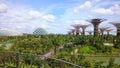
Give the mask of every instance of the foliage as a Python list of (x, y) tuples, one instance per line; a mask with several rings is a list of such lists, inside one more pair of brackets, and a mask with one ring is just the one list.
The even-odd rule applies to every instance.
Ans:
[[(113, 60), (110, 60), (108, 65), (106, 66), (101, 65), (104, 63), (100, 62), (91, 62), (90, 60), (86, 59), (86, 57), (81, 54), (87, 54), (92, 55), (101, 54), (105, 55), (107, 54), (112, 55), (112, 54), (114, 55), (114, 52), (118, 52), (115, 55), (118, 54), (119, 54), (119, 40), (115, 41), (113, 40), (114, 36), (108, 37), (113, 39), (105, 39), (103, 40), (97, 37), (96, 38), (91, 36), (82, 36), (64, 35), (55, 35), (49, 34), (51, 35), (32, 35), (14, 36), (12, 37), (8, 36), (4, 37), (0, 37), (0, 43), (2, 44), (13, 43), (13, 45), (7, 50), (10, 51), (15, 51), (23, 53), (31, 53), (37, 55), (43, 54), (46, 53), (46, 52), (54, 49), (56, 53), (57, 54), (52, 55), (52, 57), (65, 60), (66, 61), (74, 63), (78, 65), (85, 66), (87, 68), (109, 68), (110, 66), (115, 68), (119, 68), (119, 65), (115, 64)], [(34, 65), (33, 67), (39, 66), (38, 67), (44, 67), (43, 63), (47, 63), (48, 68), (50, 67), (54, 68), (55, 66), (56, 68), (59, 67), (60, 63), (60, 62), (50, 59), (46, 61), (42, 60), (39, 58), (34, 56), (27, 55), (23, 56), (22, 55), (22, 60), (20, 61), (24, 61), (24, 64), (21, 65), (26, 66), (26, 68), (30, 66), (31, 60), (34, 60), (32, 61)], [(104, 46), (103, 44), (104, 42), (108, 42), (112, 43), (114, 42), (116, 46), (112, 47), (113, 46)], [(63, 62), (63, 67), (66, 68), (76, 68), (64, 63)], [(2, 46), (0, 46), (0, 50), (3, 51), (6, 49)], [(60, 49), (59, 47), (62, 45), (64, 45), (64, 47)], [(7, 59), (11, 59), (9, 57), (13, 55), (8, 55)], [(3, 58), (1, 54), (0, 59), (0, 61), (2, 57)], [(14, 58), (15, 60), (15, 56), (11, 58)], [(7, 63), (11, 65), (13, 64)], [(7, 62), (9, 62), (8, 60)]]
[(114, 64), (114, 60), (116, 60), (114, 58), (110, 58), (108, 66), (108, 68), (113, 68)]
[(95, 62), (94, 64), (94, 68), (104, 68), (104, 66), (102, 66), (103, 62), (101, 61), (99, 62)]
[(94, 53), (95, 51), (91, 49), (95, 48), (91, 46), (82, 46), (79, 51), (81, 52), (79, 53), (85, 54)]
[(0, 51), (4, 51), (6, 46), (4, 45), (0, 45)]
[(115, 46), (113, 47), (120, 49), (120, 39), (116, 39), (114, 44)]

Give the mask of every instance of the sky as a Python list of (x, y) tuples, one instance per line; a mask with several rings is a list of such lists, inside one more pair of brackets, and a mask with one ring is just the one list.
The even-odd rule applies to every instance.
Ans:
[(74, 28), (70, 25), (77, 24), (91, 24), (90, 26), (86, 28), (86, 31), (93, 30), (93, 25), (90, 23), (85, 20), (87, 20), (96, 18), (107, 19), (107, 21), (102, 22), (99, 26), (99, 28), (106, 27), (110, 27), (110, 29), (112, 29), (116, 30), (116, 28), (112, 25), (108, 23), (111, 22), (120, 22), (120, 0), (0, 0), (0, 28), (5, 29), (13, 30), (17, 31), (21, 33), (32, 33), (35, 29), (41, 27), (39, 28), (44, 28), (49, 33), (61, 34), (65, 34), (70, 30), (68, 29)]

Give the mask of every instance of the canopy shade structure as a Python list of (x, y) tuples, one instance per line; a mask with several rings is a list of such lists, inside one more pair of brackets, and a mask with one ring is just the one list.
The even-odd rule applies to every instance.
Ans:
[(75, 30), (75, 29), (69, 29), (74, 36)]
[(103, 22), (104, 21), (106, 21), (106, 19), (102, 19), (96, 18), (97, 19), (93, 19), (87, 20), (87, 21), (93, 24), (94, 28), (94, 37), (98, 37), (98, 32), (99, 34), (98, 29), (99, 24)]
[(85, 29), (91, 24), (85, 24), (80, 26), (82, 29), (82, 34), (84, 37), (85, 33)]
[(104, 34), (105, 30), (106, 30), (111, 27), (101, 27), (100, 29), (99, 27), (100, 31), (102, 40), (104, 38)]
[(70, 26), (73, 26), (76, 32), (76, 35), (79, 35), (80, 31), (80, 29), (81, 25), (79, 24), (75, 24)]
[(120, 39), (120, 22), (109, 22), (112, 24), (117, 28), (117, 37), (119, 37)]

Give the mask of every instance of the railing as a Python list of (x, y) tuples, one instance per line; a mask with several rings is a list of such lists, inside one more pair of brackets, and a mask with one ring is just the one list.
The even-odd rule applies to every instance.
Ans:
[[(5, 52), (0, 52), (0, 68), (63, 68), (64, 65), (64, 68), (85, 68), (82, 66), (80, 66), (76, 64), (69, 62), (59, 59), (53, 58), (44, 57), (43, 55), (38, 55), (25, 53), (15, 52), (10, 51), (12, 52), (8, 51), (10, 52), (6, 51), (7, 52), (3, 51)], [(46, 59), (41, 59), (43, 57)]]

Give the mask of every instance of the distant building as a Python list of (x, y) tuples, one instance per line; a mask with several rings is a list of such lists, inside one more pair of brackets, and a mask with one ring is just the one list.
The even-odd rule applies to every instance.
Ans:
[(7, 29), (0, 29), (0, 36), (21, 36), (23, 34), (16, 31)]
[(37, 28), (33, 33), (35, 35), (43, 35), (47, 34), (47, 31), (45, 29), (41, 28)]

